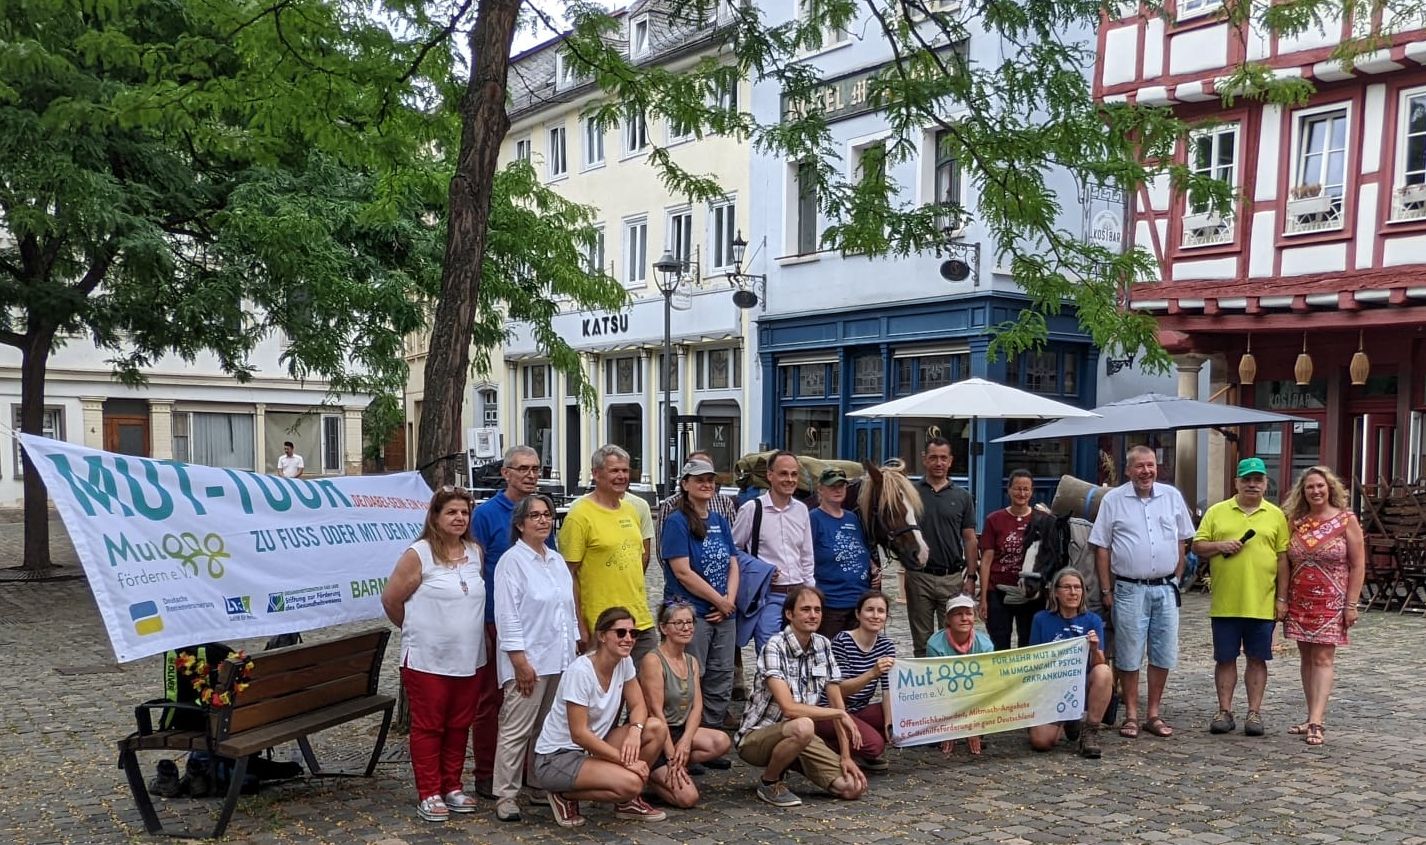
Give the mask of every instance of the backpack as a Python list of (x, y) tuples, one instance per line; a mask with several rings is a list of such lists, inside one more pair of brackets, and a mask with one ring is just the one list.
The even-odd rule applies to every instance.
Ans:
[[(209, 671), (208, 681), (210, 686), (217, 686), (219, 665), (235, 650), (227, 644), (219, 642), (209, 642), (168, 651), (164, 656), (163, 668), (164, 676), (164, 698), (168, 701), (181, 704), (199, 704), (199, 692), (192, 686), (192, 676), (179, 670), (177, 660), (180, 653), (190, 654), (199, 662), (207, 662)], [(165, 730), (205, 730), (205, 715), (188, 709), (164, 709), (159, 728)]]

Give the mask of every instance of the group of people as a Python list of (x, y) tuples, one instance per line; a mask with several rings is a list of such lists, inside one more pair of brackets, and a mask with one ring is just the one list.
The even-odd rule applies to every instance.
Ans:
[[(520, 797), (547, 801), (559, 825), (584, 825), (580, 802), (610, 803), (620, 818), (656, 821), (667, 815), (643, 799), (650, 791), (668, 806), (686, 808), (700, 800), (695, 778), (706, 768), (728, 768), (732, 751), (760, 771), (756, 797), (779, 808), (802, 803), (784, 779), (793, 770), (832, 796), (854, 801), (867, 791), (867, 772), (884, 771), (891, 726), (880, 701), (898, 650), (885, 632), (891, 605), (880, 589), (875, 552), (846, 501), (848, 478), (836, 467), (820, 473), (813, 509), (796, 498), (801, 466), (792, 453), (778, 452), (768, 463), (768, 490), (739, 504), (719, 492), (711, 456), (694, 452), (680, 471), (679, 489), (653, 510), (629, 490), (630, 456), (611, 444), (591, 456), (592, 492), (572, 503), (555, 539), (555, 504), (538, 490), (540, 458), (530, 447), (514, 446), (503, 459), (504, 490), (474, 509), (466, 491), (445, 487), (433, 495), (422, 535), (400, 558), (381, 598), (390, 620), (402, 629), (400, 669), (410, 705), (412, 762), (420, 818), (435, 822), (479, 808), (461, 783), (469, 736), (478, 795), (494, 799), (497, 819), (520, 820)], [(1308, 689), (1308, 719), (1292, 730), (1320, 745), (1334, 646), (1344, 641), (1361, 587), (1361, 536), (1334, 475), (1320, 467), (1307, 471), (1283, 512), (1262, 500), (1262, 462), (1240, 464), (1237, 498), (1213, 507), (1196, 530), (1176, 489), (1157, 483), (1153, 451), (1130, 450), (1127, 484), (1106, 494), (1091, 536), (1098, 571), (1062, 568), (1039, 595), (1023, 583), (1033, 481), (1025, 471), (1010, 474), (1009, 507), (991, 513), (978, 533), (971, 495), (950, 481), (951, 444), (936, 437), (925, 448), (916, 533), (924, 554), (907, 565), (904, 589), (915, 656), (956, 656), (1036, 644), (1082, 636), (1090, 643), (1083, 720), (1031, 728), (1030, 747), (1048, 751), (1068, 736), (1085, 757), (1100, 757), (1099, 731), (1118, 678), (1126, 713), (1120, 735), (1172, 734), (1160, 711), (1165, 681), (1177, 658), (1177, 586), (1189, 540), (1214, 569), (1213, 623), (1220, 711), (1211, 728), (1231, 730), (1238, 647), (1248, 653), (1249, 734), (1262, 732), (1261, 702), (1274, 620), (1287, 618), (1289, 634), (1303, 643), (1303, 680)], [(731, 738), (724, 730), (736, 681), (739, 650), (751, 639), (758, 655), (746, 707)], [(651, 609), (644, 575), (655, 558), (663, 570), (664, 601)], [(1138, 670), (1148, 652), (1148, 717), (1137, 716)]]

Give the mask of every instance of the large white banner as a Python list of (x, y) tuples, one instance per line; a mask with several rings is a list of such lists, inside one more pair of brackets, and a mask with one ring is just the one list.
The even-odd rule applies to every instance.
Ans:
[(20, 440), (38, 469), (76, 547), (120, 663), (195, 643), (267, 636), (381, 617), (380, 593), (399, 555), (421, 533), (431, 490), (417, 473), (306, 480), (115, 454), (22, 433)]
[(1085, 680), (1089, 650), (1087, 638), (1082, 637), (1005, 651), (944, 658), (898, 659), (891, 674), (888, 695), (894, 744), (903, 747), (999, 732), (1081, 718), (1085, 707)]

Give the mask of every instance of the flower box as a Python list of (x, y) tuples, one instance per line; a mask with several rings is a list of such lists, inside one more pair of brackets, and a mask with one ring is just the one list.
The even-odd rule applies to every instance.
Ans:
[(1183, 224), (1186, 232), (1192, 235), (1201, 237), (1216, 234), (1223, 228), (1224, 222), (1219, 212), (1211, 211), (1203, 213), (1186, 215), (1183, 219)]
[(1334, 206), (1334, 198), (1327, 194), (1318, 194), (1318, 195), (1288, 200), (1287, 207), (1288, 215), (1295, 219), (1322, 217), (1331, 213)]

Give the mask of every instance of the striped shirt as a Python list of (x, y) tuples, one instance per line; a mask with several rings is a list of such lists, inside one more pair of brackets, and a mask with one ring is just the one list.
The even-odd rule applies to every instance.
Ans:
[[(874, 669), (879, 658), (886, 657), (896, 658), (896, 645), (883, 633), (878, 634), (870, 650), (864, 652), (849, 631), (841, 631), (831, 640), (831, 648), (840, 669), (844, 682)], [(862, 709), (871, 704), (879, 686), (883, 690), (889, 689), (889, 675), (883, 675), (878, 682), (869, 683), (853, 695), (844, 697), (844, 708), (849, 712)], [(824, 693), (820, 705), (827, 706), (828, 702)]]

